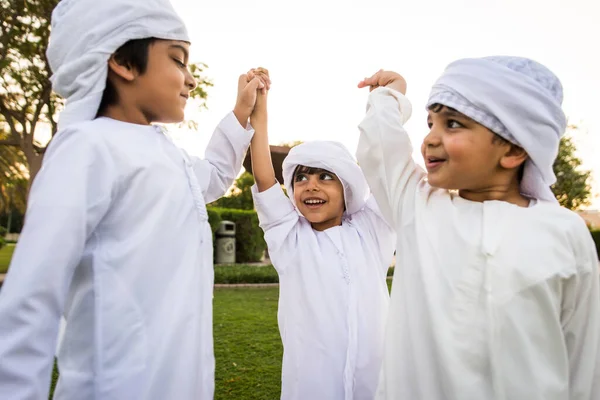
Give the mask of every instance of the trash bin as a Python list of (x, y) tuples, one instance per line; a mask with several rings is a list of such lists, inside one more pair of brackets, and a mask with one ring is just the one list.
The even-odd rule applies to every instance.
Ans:
[(230, 221), (221, 221), (219, 226), (215, 234), (215, 244), (216, 248), (215, 255), (215, 262), (218, 264), (234, 264), (236, 259), (235, 256), (236, 252), (235, 241), (235, 223)]

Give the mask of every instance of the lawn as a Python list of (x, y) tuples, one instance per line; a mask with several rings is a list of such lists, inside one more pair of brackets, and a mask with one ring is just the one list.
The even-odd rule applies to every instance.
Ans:
[(0, 249), (0, 273), (6, 273), (7, 270), (15, 248), (15, 244), (7, 244), (4, 248)]

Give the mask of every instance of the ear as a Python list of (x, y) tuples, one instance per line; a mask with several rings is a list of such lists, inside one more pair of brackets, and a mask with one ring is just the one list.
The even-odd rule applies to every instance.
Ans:
[(119, 77), (129, 82), (134, 80), (137, 74), (135, 70), (130, 66), (119, 63), (113, 53), (108, 61), (109, 71), (111, 71)]
[(510, 144), (505, 154), (501, 157), (500, 162), (501, 167), (505, 169), (513, 169), (517, 168), (527, 160), (528, 156), (524, 149), (520, 147), (513, 144)]

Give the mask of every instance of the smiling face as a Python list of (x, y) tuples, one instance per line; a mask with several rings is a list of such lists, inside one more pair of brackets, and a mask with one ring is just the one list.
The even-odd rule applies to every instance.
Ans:
[(447, 189), (477, 190), (492, 186), (498, 181), (502, 170), (500, 166), (502, 158), (506, 155), (509, 145), (498, 144), (492, 131), (455, 110), (441, 105), (435, 105), (429, 110), (428, 123), (430, 131), (424, 140), (421, 149), (428, 175), (428, 180), (431, 186)]
[(150, 45), (148, 52), (148, 63), (145, 71), (133, 80), (136, 105), (148, 122), (155, 122), (168, 123), (181, 122), (184, 118), (184, 109), (190, 93), (195, 87), (196, 83), (188, 68), (189, 43), (180, 41), (158, 40)]
[(322, 231), (335, 226), (341, 225), (342, 217), (345, 207), (343, 187), (341, 182), (336, 175), (323, 169), (298, 166), (294, 172), (293, 185), (293, 194), (296, 205), (301, 214), (309, 221), (315, 230)]

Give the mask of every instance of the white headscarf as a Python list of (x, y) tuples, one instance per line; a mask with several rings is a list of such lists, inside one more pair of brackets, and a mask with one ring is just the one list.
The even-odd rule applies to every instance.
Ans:
[(292, 148), (283, 163), (283, 170), (284, 184), (292, 202), (296, 205), (293, 194), (293, 174), (298, 165), (315, 168), (320, 168), (334, 173), (340, 180), (343, 186), (346, 209), (346, 213), (350, 215), (363, 208), (370, 194), (369, 188), (363, 173), (354, 158), (344, 145), (338, 142), (328, 141), (309, 141)]
[(477, 59), (464, 59), (451, 63), (433, 87), (426, 107), (438, 103), (455, 109), (512, 143), (521, 147), (527, 152), (529, 159), (525, 162), (523, 178), (521, 182), (521, 191), (524, 195), (541, 200), (556, 201), (550, 187), (556, 180), (552, 167), (557, 154), (560, 140), (566, 129), (567, 121), (561, 107), (563, 93), (560, 81), (552, 72), (542, 65), (530, 59), (515, 57), (496, 56)]
[(76, 122), (94, 119), (98, 111), (108, 75), (108, 60), (117, 49), (130, 40), (155, 37), (159, 39), (189, 41), (186, 28), (168, 0), (61, 0), (52, 13), (51, 34), (47, 54), (48, 60), (53, 73), (51, 80), (55, 91), (66, 99), (66, 107), (60, 116), (59, 129)]

